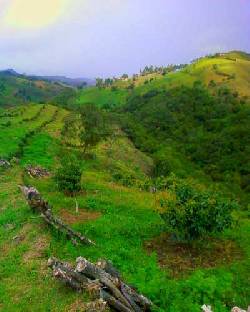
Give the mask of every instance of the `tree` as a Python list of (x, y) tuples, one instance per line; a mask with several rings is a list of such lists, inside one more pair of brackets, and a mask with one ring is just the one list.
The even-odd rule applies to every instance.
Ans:
[(177, 235), (179, 237), (188, 241), (198, 239), (210, 234), (223, 232), (226, 229), (231, 227), (233, 222), (231, 213), (238, 205), (234, 202), (228, 201), (221, 198), (217, 195), (210, 192), (200, 191), (196, 190), (186, 183), (178, 183), (172, 186), (172, 199), (162, 201), (162, 206), (166, 208), (166, 211), (161, 215), (166, 223)]
[(87, 149), (91, 148), (95, 146), (103, 139), (108, 135), (108, 131), (103, 112), (93, 104), (87, 104), (82, 107), (81, 112), (81, 119), (83, 127), (83, 131), (82, 129), (80, 136), (80, 139), (84, 147), (84, 153), (86, 153)]
[(98, 88), (102, 88), (103, 86), (103, 79), (101, 78), (96, 78), (96, 85)]
[(123, 74), (122, 77), (122, 79), (128, 79), (129, 75), (128, 77), (128, 74)]
[(112, 85), (113, 84), (113, 80), (111, 78), (107, 78), (106, 80), (105, 78), (104, 84), (107, 88), (108, 87)]
[(57, 171), (55, 177), (56, 182), (59, 190), (69, 195), (74, 196), (81, 190), (81, 179), (82, 171), (80, 163), (77, 158), (74, 154), (68, 154), (62, 158), (60, 167)]

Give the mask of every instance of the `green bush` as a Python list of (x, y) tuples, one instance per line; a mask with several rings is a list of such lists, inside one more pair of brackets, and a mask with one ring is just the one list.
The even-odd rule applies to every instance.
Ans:
[(171, 189), (172, 195), (171, 199), (163, 200), (161, 202), (162, 206), (166, 208), (166, 211), (161, 215), (166, 223), (177, 235), (180, 239), (191, 240), (198, 239), (213, 233), (219, 233), (232, 226), (233, 221), (231, 213), (237, 206), (237, 203), (225, 200), (217, 195), (207, 191), (200, 191), (196, 190), (191, 186), (184, 182), (178, 184), (172, 185)]
[(57, 171), (56, 176), (55, 174), (55, 179), (59, 190), (64, 192), (64, 193), (69, 195), (73, 195), (80, 191), (81, 189), (81, 179), (82, 171), (80, 163), (75, 155), (71, 154), (67, 155), (68, 156), (63, 157), (61, 162), (61, 166)]

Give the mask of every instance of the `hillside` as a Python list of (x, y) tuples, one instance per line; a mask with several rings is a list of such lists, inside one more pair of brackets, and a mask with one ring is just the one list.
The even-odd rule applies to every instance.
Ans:
[(0, 106), (12, 106), (29, 102), (45, 103), (62, 92), (67, 88), (61, 84), (57, 83), (52, 83), (46, 80), (36, 79), (23, 75), (17, 73), (13, 70), (7, 70), (3, 71), (0, 71)]
[(154, 160), (163, 162), (169, 172), (178, 172), (182, 177), (192, 174), (188, 168), (195, 166), (203, 171), (215, 183), (227, 182), (229, 188), (233, 187), (235, 192), (246, 204), (249, 199), (249, 163), (248, 159), (249, 151), (249, 116), (250, 56), (246, 53), (234, 51), (223, 54), (217, 54), (198, 59), (178, 71), (171, 71), (166, 74), (152, 73), (140, 75), (133, 78), (114, 81), (108, 86), (89, 88), (78, 93), (76, 100), (72, 100), (73, 105), (80, 105), (91, 103), (120, 115), (122, 126), (124, 130), (137, 147), (143, 151), (149, 153)]
[[(64, 284), (69, 267), (52, 275), (47, 265), (48, 258), (55, 257), (72, 265), (77, 257), (82, 256), (95, 263), (100, 259), (110, 260), (115, 269), (110, 275), (120, 272), (123, 280), (152, 301), (154, 306), (149, 311), (166, 312), (200, 311), (203, 304), (212, 305), (214, 312), (229, 312), (233, 306), (248, 307), (250, 283), (247, 279), (250, 253), (249, 246), (249, 180), (250, 174), (249, 153), (250, 113), (249, 108), (250, 60), (249, 55), (241, 52), (230, 53), (202, 58), (178, 70), (168, 66), (164, 74), (157, 72), (114, 81), (109, 86), (95, 87), (77, 90), (46, 81), (35, 81), (24, 78), (11, 71), (0, 74), (0, 79), (5, 87), (0, 99), (0, 190), (0, 311), (16, 312), (29, 311), (73, 312), (86, 310), (86, 303), (95, 300), (94, 282), (89, 289), (79, 292), (72, 286), (76, 273)], [(26, 200), (19, 188), (20, 185), (33, 186), (38, 190), (53, 214), (71, 229), (93, 241), (94, 245), (77, 244), (60, 231), (60, 227), (46, 221), (43, 210), (37, 214), (36, 197)], [(41, 170), (45, 169), (46, 176), (30, 175), (29, 167)], [(132, 302), (130, 311), (146, 311)], [(122, 289), (120, 278), (113, 283)], [(114, 298), (120, 298), (120, 293), (111, 293)], [(25, 99), (19, 90), (25, 89)]]
[(196, 81), (200, 81), (207, 86), (213, 92), (214, 88), (227, 87), (234, 91), (238, 92), (240, 96), (246, 97), (250, 97), (250, 56), (246, 53), (236, 51), (223, 54), (200, 58), (189, 65), (178, 71), (174, 71), (164, 75), (158, 73), (154, 73), (127, 79), (123, 79), (113, 82), (112, 86), (102, 88), (92, 87), (81, 91), (77, 97), (76, 102), (81, 105), (82, 104), (91, 102), (105, 107), (123, 105), (127, 97), (133, 91), (137, 94), (142, 94), (147, 92), (153, 88), (161, 89), (165, 90), (174, 87), (182, 85), (191, 86)]
[(65, 84), (69, 86), (76, 87), (83, 87), (95, 85), (95, 81), (94, 79), (84, 78), (71, 78), (64, 76), (28, 76), (31, 78), (37, 80), (45, 80), (51, 82), (55, 82)]

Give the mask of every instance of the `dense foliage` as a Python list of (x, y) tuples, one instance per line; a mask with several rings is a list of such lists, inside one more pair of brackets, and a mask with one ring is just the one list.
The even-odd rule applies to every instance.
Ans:
[(57, 171), (55, 177), (56, 182), (59, 190), (64, 192), (65, 193), (70, 195), (74, 195), (75, 194), (81, 190), (81, 179), (82, 171), (81, 166), (77, 158), (74, 154), (68, 154), (62, 158), (61, 162), (61, 166)]
[(160, 202), (165, 209), (166, 212), (162, 213), (162, 217), (169, 227), (176, 233), (179, 238), (190, 240), (201, 238), (214, 233), (219, 233), (232, 226), (233, 221), (231, 213), (237, 207), (236, 203), (226, 200), (208, 191), (199, 191), (194, 188), (188, 183), (183, 181), (170, 185), (169, 190), (173, 196)]
[(32, 78), (7, 71), (3, 72), (0, 72), (0, 106), (10, 106), (32, 102), (41, 103), (46, 103), (53, 98), (57, 96), (67, 88), (62, 85), (55, 83), (50, 83), (46, 81), (33, 79)]
[(250, 164), (249, 159), (250, 149), (249, 144), (250, 122), (250, 107), (234, 93), (222, 87), (213, 95), (198, 81), (193, 87), (178, 87), (166, 91), (158, 89), (152, 90), (143, 95), (131, 97), (123, 112), (127, 116), (122, 118), (123, 128), (139, 148), (154, 155), (156, 164), (156, 175), (168, 175), (171, 170), (171, 164), (168, 160), (169, 154), (159, 152), (165, 149), (164, 146), (171, 146), (183, 154), (190, 160), (201, 168), (215, 181), (222, 181), (238, 185), (244, 192), (249, 192)]
[(108, 129), (106, 121), (103, 112), (98, 108), (94, 105), (88, 104), (90, 105), (84, 105), (81, 109), (80, 113), (82, 125), (82, 130), (80, 134), (80, 139), (82, 143), (84, 146), (84, 152), (95, 146), (103, 139), (108, 135)]

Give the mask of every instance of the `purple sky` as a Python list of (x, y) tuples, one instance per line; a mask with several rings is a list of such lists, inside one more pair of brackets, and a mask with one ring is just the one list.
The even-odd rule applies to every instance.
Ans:
[(146, 65), (166, 65), (170, 63), (183, 63), (188, 62), (197, 57), (210, 53), (233, 50), (243, 50), (250, 53), (250, 0), (56, 0), (67, 3), (59, 16), (52, 22), (35, 27), (19, 25), (11, 25), (6, 22), (9, 7), (19, 0), (0, 0), (0, 68), (13, 68), (21, 72), (40, 74), (61, 74), (73, 77), (86, 77), (109, 76), (137, 72)]

